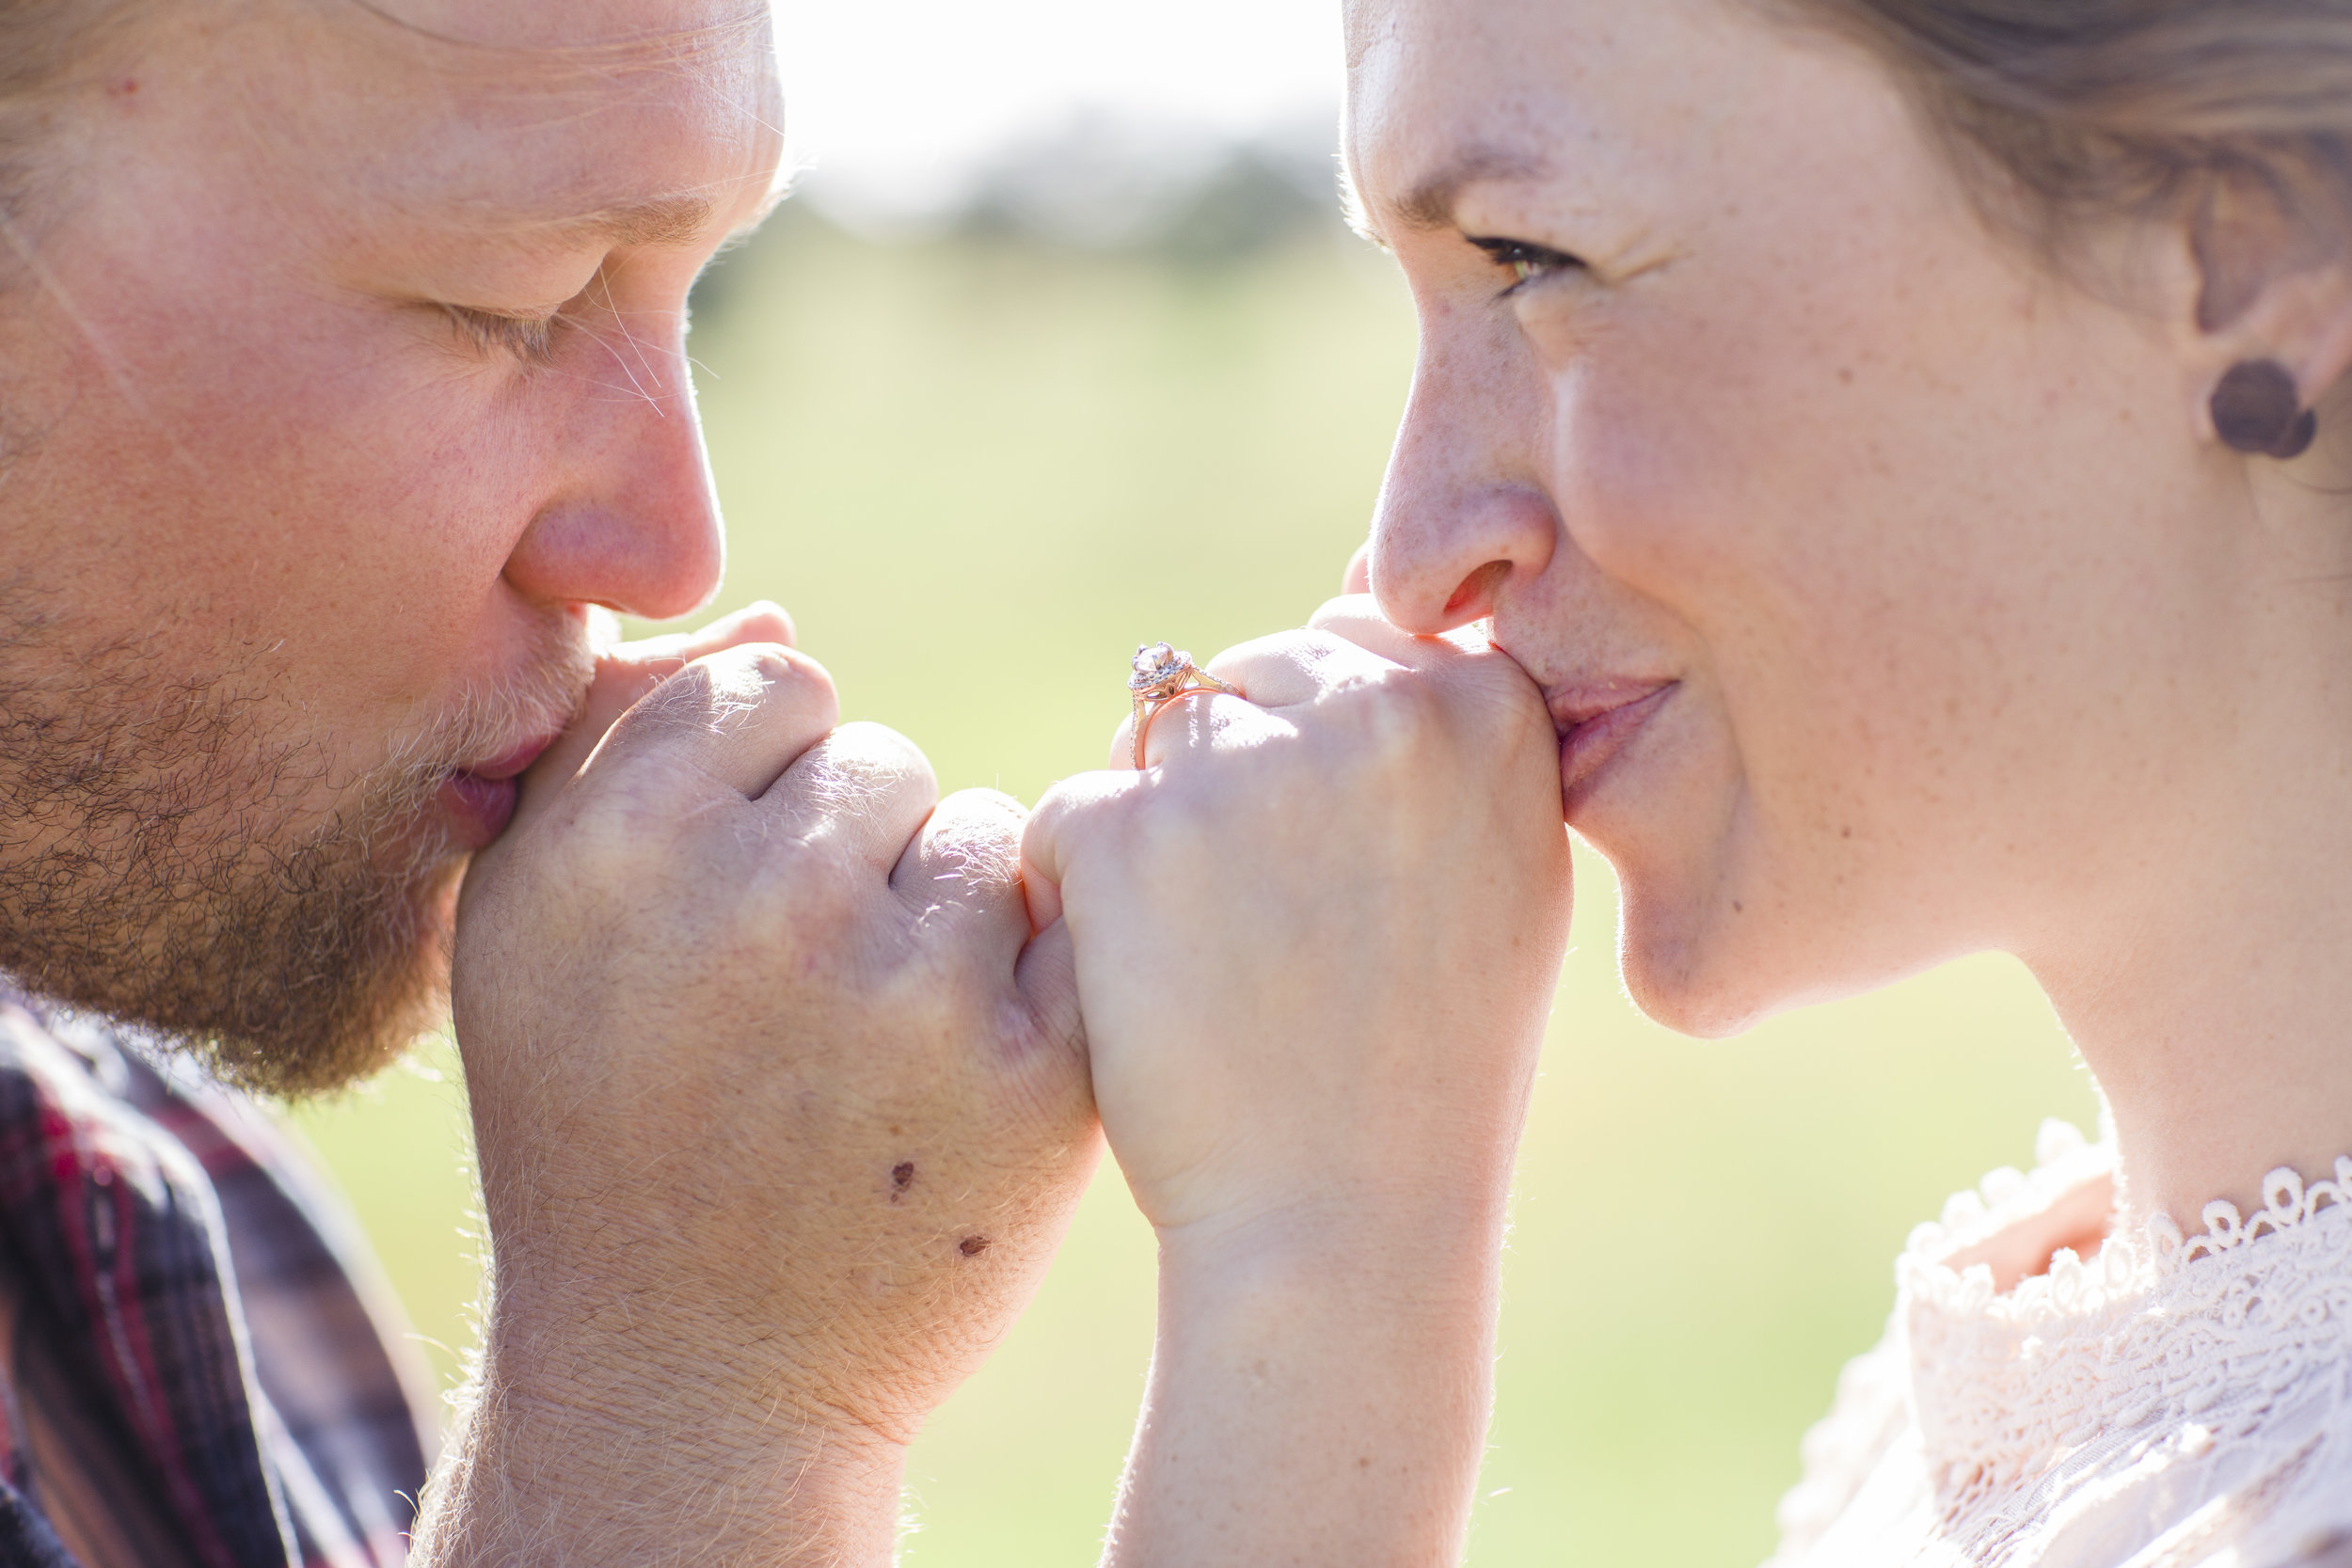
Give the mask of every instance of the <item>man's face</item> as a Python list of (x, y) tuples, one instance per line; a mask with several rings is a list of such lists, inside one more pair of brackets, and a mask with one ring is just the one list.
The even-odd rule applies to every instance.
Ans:
[(658, 620), (692, 610), (716, 589), (723, 550), (684, 353), (685, 300), (699, 266), (767, 200), (779, 155), (779, 102), (765, 11), (741, 0), (497, 0), (364, 7), (341, 0), (255, 0), (222, 8), (154, 0), (152, 15), (91, 67), (36, 166), (43, 194), (0, 235), (0, 966), (33, 990), (188, 1034), (237, 1076), (278, 1088), (327, 1087), (377, 1065), (431, 1014), (453, 892), (464, 857), (504, 827), (519, 771), (564, 724), (584, 688), (594, 607)]

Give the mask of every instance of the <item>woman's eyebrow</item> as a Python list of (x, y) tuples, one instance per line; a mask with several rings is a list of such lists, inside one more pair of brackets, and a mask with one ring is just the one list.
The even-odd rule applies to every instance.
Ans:
[(1490, 145), (1473, 145), (1456, 153), (1433, 173), (1412, 185), (1402, 198), (1385, 205), (1385, 214), (1402, 228), (1418, 231), (1429, 231), (1454, 227), (1454, 209), (1465, 187), (1486, 181), (1542, 179), (1550, 171), (1542, 160), (1524, 153)]

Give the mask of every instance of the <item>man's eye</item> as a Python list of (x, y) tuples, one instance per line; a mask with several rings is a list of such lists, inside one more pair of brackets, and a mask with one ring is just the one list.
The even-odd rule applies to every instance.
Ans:
[(511, 316), (469, 308), (444, 304), (440, 308), (469, 345), (485, 354), (505, 354), (528, 365), (544, 365), (551, 360), (556, 317)]
[(1486, 254), (1494, 264), (1510, 272), (1514, 280), (1502, 293), (1506, 298), (1530, 284), (1565, 272), (1583, 270), (1584, 264), (1580, 258), (1554, 248), (1509, 238), (1469, 236), (1469, 243)]

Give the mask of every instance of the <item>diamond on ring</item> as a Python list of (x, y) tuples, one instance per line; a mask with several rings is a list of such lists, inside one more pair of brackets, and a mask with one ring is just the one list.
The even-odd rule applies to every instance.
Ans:
[(1135, 706), (1131, 756), (1138, 771), (1145, 767), (1145, 740), (1152, 720), (1167, 703), (1199, 693), (1240, 694), (1239, 689), (1198, 669), (1188, 654), (1165, 641), (1138, 645), (1128, 684)]
[(1167, 641), (1139, 645), (1132, 664), (1133, 673), (1128, 683), (1132, 692), (1151, 692), (1164, 686), (1171, 689), (1195, 669), (1189, 654), (1175, 649)]

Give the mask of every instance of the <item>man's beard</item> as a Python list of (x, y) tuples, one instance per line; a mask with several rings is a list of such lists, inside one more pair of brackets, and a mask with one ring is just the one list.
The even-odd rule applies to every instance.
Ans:
[(147, 650), (117, 645), (38, 678), (8, 652), (33, 653), (48, 629), (0, 613), (0, 969), (30, 991), (171, 1035), (227, 1081), (265, 1092), (298, 1095), (342, 1087), (379, 1069), (446, 1017), (449, 926), (465, 859), (434, 799), (457, 766), (480, 765), (564, 725), (592, 674), (591, 653), (576, 619), (549, 617), (519, 674), (497, 689), (474, 692), (394, 745), (390, 759), (336, 793), (324, 818), (313, 799), (333, 764), (309, 716), (285, 702), (161, 670)]

